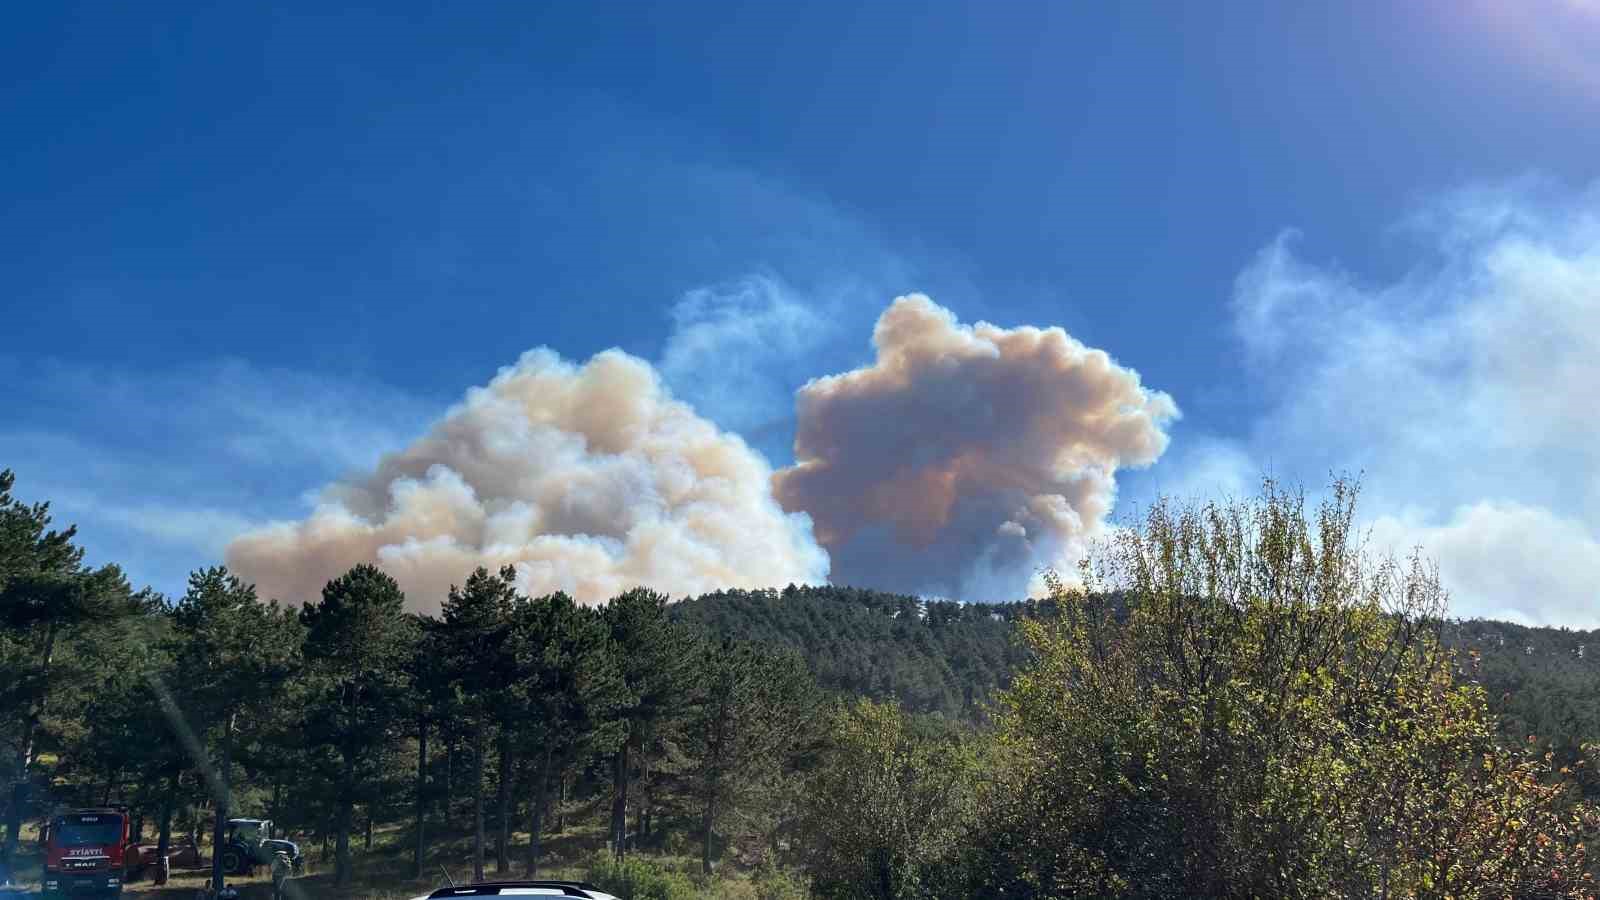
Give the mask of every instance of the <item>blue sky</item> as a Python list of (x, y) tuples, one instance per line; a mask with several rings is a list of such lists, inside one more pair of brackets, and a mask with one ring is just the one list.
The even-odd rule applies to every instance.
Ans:
[[(1600, 299), (1593, 218), (1600, 212), (1600, 10), (1579, 0), (1237, 3), (531, 4), (215, 7), (37, 4), (15, 11), (0, 43), (5, 202), (1, 204), (0, 465), (16, 469), (23, 497), (54, 499), (60, 518), (80, 523), (90, 552), (169, 592), (251, 524), (303, 515), (318, 489), (407, 444), (465, 392), (537, 345), (578, 361), (613, 346), (655, 363), (675, 392), (780, 466), (790, 463), (796, 387), (871, 360), (870, 327), (894, 296), (921, 291), (966, 321), (1062, 326), (1172, 396), (1184, 414), (1156, 465), (1118, 476), (1122, 499), (1234, 487), (1263, 469), (1316, 483), (1334, 466), (1366, 470), (1370, 512), (1385, 534), (1439, 544), (1441, 561), (1480, 559), (1495, 527), (1549, 535), (1506, 572), (1472, 574), (1496, 593), (1456, 590), (1464, 611), (1589, 625), (1598, 619), (1583, 565), (1552, 581), (1547, 571), (1600, 546), (1600, 470), (1577, 408), (1525, 399), (1592, 392)], [(1546, 322), (1550, 347), (1516, 332), (1527, 321)]]

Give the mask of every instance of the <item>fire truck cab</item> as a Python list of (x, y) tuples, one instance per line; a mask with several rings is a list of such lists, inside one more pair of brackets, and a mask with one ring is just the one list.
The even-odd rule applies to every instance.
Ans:
[(40, 837), (45, 849), (44, 871), (41, 880), (41, 899), (48, 900), (59, 898), (119, 898), (129, 866), (137, 863), (129, 817), (124, 809), (97, 808), (67, 811), (52, 817)]

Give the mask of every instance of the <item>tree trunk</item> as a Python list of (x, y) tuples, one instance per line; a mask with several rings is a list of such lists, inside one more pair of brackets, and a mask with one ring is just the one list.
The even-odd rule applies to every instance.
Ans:
[(475, 729), (474, 742), (473, 790), (474, 818), (473, 862), (474, 882), (484, 881), (485, 841), (485, 819), (483, 782), (484, 744), (484, 724), (480, 722)]
[(350, 836), (353, 814), (354, 801), (348, 798), (348, 786), (346, 796), (341, 798), (336, 828), (334, 885), (342, 887), (349, 883), (350, 874)]
[(715, 824), (716, 802), (721, 787), (722, 757), (726, 746), (725, 731), (727, 704), (719, 704), (709, 746), (704, 815), (702, 834), (703, 853), (702, 864), (703, 874), (710, 875), (712, 870), (712, 846)]
[(625, 856), (628, 768), (628, 740), (624, 741), (614, 757), (614, 791), (610, 829), (614, 855), (620, 860)]
[(568, 774), (564, 767), (559, 774), (558, 787), (558, 800), (554, 812), (556, 832), (560, 833), (564, 831), (565, 823), (565, 805), (567, 801), (567, 782)]
[(212, 844), (211, 882), (213, 892), (220, 892), (225, 885), (223, 866), (226, 822), (230, 814), (231, 802), (231, 760), (235, 718), (233, 713), (226, 717), (221, 756), (220, 773), (216, 783), (215, 811)]
[(41, 672), (41, 683), (44, 687), (37, 701), (29, 709), (23, 719), (17, 755), (16, 779), (12, 788), (12, 801), (9, 805), (4, 843), (0, 850), (0, 868), (10, 871), (20, 837), (23, 808), (29, 798), (29, 784), (35, 753), (35, 741), (38, 724), (46, 713), (49, 679), (56, 637), (56, 624), (53, 620), (46, 623)]
[(441, 819), (444, 829), (448, 831), (451, 821), (451, 810), (454, 799), (455, 779), (456, 741), (454, 735), (446, 731), (444, 735), (446, 746), (446, 765), (445, 769), (443, 806), (441, 810)]
[(175, 772), (169, 777), (168, 788), (162, 800), (157, 847), (157, 865), (156, 876), (159, 884), (165, 884), (168, 872), (167, 859), (171, 849), (171, 828), (174, 809), (174, 803), (179, 787), (179, 773)]
[(426, 778), (428, 755), (428, 724), (426, 718), (418, 718), (418, 762), (415, 792), (415, 842), (411, 877), (416, 878), (421, 876), (423, 870), (425, 849), (425, 822), (427, 810), (427, 787)]
[(18, 842), (22, 816), (22, 810), (28, 798), (28, 780), (24, 769), (12, 786), (11, 793), (7, 807), (3, 845), (0, 845), (0, 866), (7, 871), (12, 871), (11, 861), (14, 856)]
[(527, 866), (527, 876), (532, 877), (536, 876), (541, 852), (542, 833), (545, 810), (548, 799), (548, 789), (551, 760), (550, 751), (547, 747), (541, 761), (536, 779), (535, 791), (530, 803), (530, 839)]
[(509, 870), (508, 849), (511, 815), (511, 788), (513, 756), (511, 736), (507, 728), (501, 727), (498, 744), (499, 783), (497, 787), (497, 807), (498, 825), (496, 839), (496, 874), (503, 874)]
[(702, 841), (703, 845), (702, 860), (702, 873), (708, 876), (712, 874), (712, 846), (715, 810), (715, 792), (711, 791), (708, 795), (703, 815), (702, 830)]
[(650, 756), (641, 742), (638, 766), (641, 771), (638, 786), (638, 801), (637, 824), (635, 836), (641, 842), (650, 836), (651, 820), (651, 785)]
[(702, 829), (703, 856), (702, 863), (703, 874), (710, 875), (712, 870), (711, 862), (713, 833), (715, 822), (716, 802), (720, 792), (725, 753), (727, 748), (726, 729), (729, 716), (728, 703), (718, 703), (708, 746), (704, 817)]

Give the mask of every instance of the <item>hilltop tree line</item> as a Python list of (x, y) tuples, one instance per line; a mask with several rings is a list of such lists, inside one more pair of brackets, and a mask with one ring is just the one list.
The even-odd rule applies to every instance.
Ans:
[[(976, 725), (986, 722), (995, 700), (1030, 659), (1029, 647), (1018, 639), (1018, 625), (1026, 620), (1056, 620), (1062, 606), (1051, 596), (1012, 603), (968, 604), (838, 586), (790, 586), (784, 589), (719, 591), (676, 603), (669, 610), (675, 619), (732, 637), (801, 653), (822, 686), (834, 692), (896, 703), (906, 711)], [(1471, 680), (1481, 685), (1498, 731), (1507, 742), (1535, 742), (1569, 764), (1585, 758), (1584, 745), (1600, 737), (1600, 630), (1527, 626), (1503, 621), (1443, 619), (1439, 624), (1438, 640), (1471, 665)], [(1126, 598), (1110, 593), (1105, 599), (1118, 616), (1126, 616)], [(1584, 776), (1585, 795), (1600, 800), (1600, 782)]]
[(324, 848), (340, 884), (376, 828), (401, 831), (413, 875), (429, 866), (434, 842), (466, 834), (474, 877), (539, 872), (552, 836), (597, 825), (613, 855), (693, 852), (705, 874), (722, 865), (783, 867), (803, 874), (814, 896), (829, 898), (1277, 896), (1426, 897), (1595, 896), (1583, 845), (1599, 826), (1585, 741), (1594, 723), (1565, 680), (1590, 671), (1579, 646), (1554, 678), (1532, 665), (1534, 632), (1447, 620), (1436, 576), (1419, 561), (1368, 561), (1352, 543), (1354, 491), (1339, 483), (1321, 509), (1270, 484), (1250, 502), (1189, 508), (1160, 505), (1043, 600), (985, 607), (834, 587), (717, 593), (676, 603), (641, 587), (597, 607), (518, 591), (515, 570), (465, 572), (431, 617), (410, 613), (399, 585), (379, 568), (360, 564), (328, 582), (317, 600), (300, 608), (273, 603), (221, 566), (196, 570), (178, 599), (133, 589), (116, 566), (87, 566), (72, 528), (53, 530), (48, 505), (19, 502), (10, 472), (0, 473), (0, 777), (5, 785), (0, 852), (14, 859), (23, 825), (60, 806), (124, 802), (164, 852), (185, 828), (220, 828), (230, 815), (264, 815)]
[(985, 723), (995, 696), (1030, 659), (1030, 650), (1017, 639), (1017, 624), (1025, 620), (1057, 617), (1060, 604), (1051, 597), (1008, 603), (973, 604), (840, 586), (789, 586), (783, 589), (719, 591), (684, 600), (671, 606), (670, 614), (676, 620), (719, 634), (801, 653), (820, 685), (831, 692), (895, 703), (907, 711), (974, 725)]

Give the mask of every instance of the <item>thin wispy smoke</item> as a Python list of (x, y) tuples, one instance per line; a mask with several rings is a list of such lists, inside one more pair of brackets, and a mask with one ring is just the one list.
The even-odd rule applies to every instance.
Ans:
[(301, 602), (316, 596), (325, 582), (356, 563), (375, 562), (399, 580), (415, 610), (435, 611), (449, 589), (477, 566), (515, 565), (520, 587), (533, 594), (564, 590), (582, 602), (599, 602), (639, 584), (679, 596), (723, 588), (821, 582), (827, 576), (828, 558), (813, 539), (807, 516), (781, 510), (770, 493), (771, 467), (738, 437), (720, 430), (671, 396), (649, 364), (619, 351), (606, 351), (578, 367), (543, 348), (528, 353), (484, 387), (475, 389), (420, 439), (383, 459), (370, 475), (328, 487), (318, 508), (304, 521), (275, 524), (237, 538), (228, 548), (228, 565), (267, 596)]
[(878, 321), (872, 337), (878, 358), (869, 366), (811, 381), (797, 395), (796, 464), (774, 475), (775, 495), (786, 510), (809, 512), (832, 559), (834, 582), (951, 595), (972, 600), (1017, 599), (1041, 566), (1071, 566), (1101, 528), (1115, 498), (1115, 473), (1122, 467), (1148, 465), (1168, 446), (1165, 426), (1179, 414), (1170, 396), (1142, 387), (1138, 374), (1056, 328), (967, 326), (923, 295), (896, 299)]
[(1302, 256), (1292, 231), (1269, 244), (1239, 276), (1234, 301), (1235, 325), (1245, 353), (1276, 402), (1253, 428), (1247, 455), (1284, 461), (1295, 477), (1312, 480), (1329, 471), (1363, 471), (1363, 511), (1371, 517), (1375, 549), (1405, 554), (1418, 546), (1438, 563), (1455, 612), (1546, 624), (1594, 625), (1594, 554), (1600, 545), (1600, 444), (1595, 441), (1593, 398), (1600, 385), (1600, 184), (1578, 190), (1536, 177), (1451, 191), (1421, 206), (1389, 233), (1413, 241), (1413, 264), (1400, 279), (1370, 280)]

